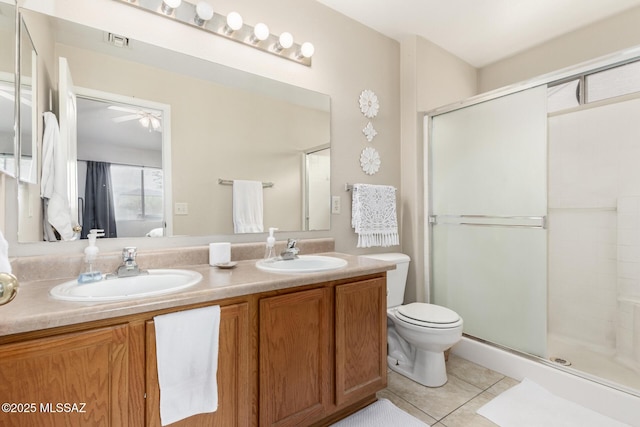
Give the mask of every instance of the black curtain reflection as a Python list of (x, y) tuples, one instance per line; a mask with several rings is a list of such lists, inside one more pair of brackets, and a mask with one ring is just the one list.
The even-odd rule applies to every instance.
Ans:
[(116, 224), (113, 203), (113, 196), (110, 169), (110, 163), (105, 162), (87, 161), (87, 167), (85, 193), (85, 202), (83, 218), (82, 239), (86, 238), (91, 229), (103, 229), (106, 237), (114, 238), (117, 237)]

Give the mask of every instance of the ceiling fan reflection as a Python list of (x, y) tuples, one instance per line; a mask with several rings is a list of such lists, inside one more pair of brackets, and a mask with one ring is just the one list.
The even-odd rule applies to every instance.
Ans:
[(157, 111), (130, 108), (112, 105), (107, 108), (109, 109), (124, 112), (129, 114), (113, 118), (112, 120), (116, 123), (122, 123), (127, 121), (136, 120), (140, 123), (141, 126), (149, 130), (149, 132), (153, 131), (162, 132), (161, 119), (162, 119), (161, 112)]

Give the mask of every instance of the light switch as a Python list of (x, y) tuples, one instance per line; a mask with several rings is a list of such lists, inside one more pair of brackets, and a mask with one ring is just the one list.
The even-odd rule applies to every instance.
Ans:
[(174, 207), (174, 211), (175, 215), (188, 215), (188, 204), (183, 202), (181, 203), (176, 202)]
[(340, 196), (332, 196), (331, 209), (331, 213), (334, 214), (340, 214), (341, 212), (341, 200)]

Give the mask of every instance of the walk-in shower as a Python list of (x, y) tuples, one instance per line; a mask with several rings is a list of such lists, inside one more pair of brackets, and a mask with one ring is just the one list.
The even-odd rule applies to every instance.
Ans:
[(428, 181), (429, 238), (431, 302), (452, 308), (465, 319), (465, 334), (534, 357), (545, 362), (640, 396), (640, 63), (631, 58), (617, 59), (606, 64), (542, 78), (540, 82), (484, 97), (478, 97), (455, 107), (441, 109), (427, 114), (428, 144), (425, 168)]

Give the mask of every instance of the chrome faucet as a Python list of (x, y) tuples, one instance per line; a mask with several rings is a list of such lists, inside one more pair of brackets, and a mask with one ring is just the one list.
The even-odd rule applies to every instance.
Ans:
[(287, 242), (286, 248), (282, 253), (281, 251), (280, 257), (284, 260), (291, 260), (297, 258), (300, 250), (296, 247), (297, 241), (297, 240), (289, 238)]
[(148, 274), (147, 270), (141, 270), (135, 261), (137, 254), (137, 247), (125, 247), (122, 252), (123, 264), (119, 266), (116, 272), (116, 277), (125, 277), (136, 276), (142, 274)]

